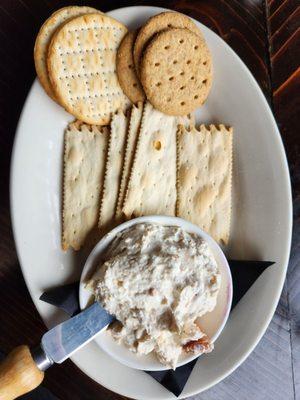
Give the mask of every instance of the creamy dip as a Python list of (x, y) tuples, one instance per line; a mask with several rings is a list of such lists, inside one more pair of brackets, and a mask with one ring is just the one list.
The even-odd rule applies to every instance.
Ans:
[(105, 259), (92, 278), (89, 286), (92, 287), (96, 298), (108, 312), (116, 316), (119, 322), (112, 327), (111, 331), (113, 336), (116, 340), (121, 341), (133, 351), (139, 354), (147, 354), (154, 351), (161, 363), (174, 368), (182, 351), (207, 352), (213, 350), (213, 345), (197, 323), (197, 318), (213, 310), (215, 306), (221, 280), (217, 264), (207, 243), (195, 234), (189, 233), (178, 227), (142, 223), (135, 225), (122, 232), (114, 239), (105, 255)]

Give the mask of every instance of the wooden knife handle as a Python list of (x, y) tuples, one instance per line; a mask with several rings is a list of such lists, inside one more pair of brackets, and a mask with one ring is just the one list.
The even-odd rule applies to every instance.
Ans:
[(0, 365), (0, 400), (12, 400), (32, 390), (40, 385), (44, 377), (44, 372), (37, 367), (33, 359), (28, 346), (23, 345), (16, 348), (12, 351)]

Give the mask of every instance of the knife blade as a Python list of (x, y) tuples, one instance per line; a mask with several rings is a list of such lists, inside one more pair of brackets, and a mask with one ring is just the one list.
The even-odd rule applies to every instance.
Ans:
[(112, 315), (111, 315), (97, 302), (96, 302), (77, 315), (54, 327), (43, 335), (40, 346), (32, 351), (33, 358), (39, 369), (45, 371), (48, 367), (54, 363), (61, 363), (71, 356), (74, 352), (78, 350), (94, 338), (98, 333), (115, 319)]

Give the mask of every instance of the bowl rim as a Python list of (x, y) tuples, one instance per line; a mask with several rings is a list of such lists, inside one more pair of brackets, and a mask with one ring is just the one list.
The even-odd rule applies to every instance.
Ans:
[[(227, 279), (227, 300), (225, 310), (221, 324), (211, 339), (212, 343), (216, 341), (224, 329), (229, 317), (232, 303), (233, 291), (233, 287), (231, 271), (226, 257), (220, 245), (208, 234), (196, 225), (184, 219), (174, 216), (151, 215), (134, 218), (119, 224), (103, 236), (93, 248), (86, 260), (80, 277), (79, 290), (79, 302), (81, 310), (85, 309), (90, 303), (87, 293), (89, 291), (85, 287), (86, 280), (94, 266), (93, 263), (95, 259), (111, 242), (117, 234), (135, 225), (142, 223), (150, 223), (159, 224), (167, 226), (177, 226), (189, 232), (189, 229), (204, 239), (218, 256), (225, 271)], [(140, 370), (149, 371), (160, 371), (170, 369), (166, 366), (157, 361), (157, 364), (146, 367), (139, 364), (138, 357), (136, 362), (120, 356), (109, 350), (97, 342), (97, 345), (110, 356), (121, 363), (129, 367)], [(200, 355), (195, 354), (187, 357), (183, 360), (177, 363), (176, 368), (184, 365), (198, 358)], [(106, 327), (98, 333), (100, 334), (106, 330)], [(90, 293), (89, 298), (93, 295)], [(182, 227), (187, 225), (187, 228)]]

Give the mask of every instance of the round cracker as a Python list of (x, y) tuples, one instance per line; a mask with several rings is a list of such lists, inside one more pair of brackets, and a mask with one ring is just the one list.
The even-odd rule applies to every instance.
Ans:
[(134, 49), (133, 54), (135, 67), (139, 76), (140, 73), (140, 64), (142, 56), (144, 49), (153, 36), (163, 30), (173, 28), (186, 28), (203, 38), (202, 33), (192, 20), (187, 16), (181, 13), (168, 11), (156, 15), (150, 18), (143, 27), (141, 27), (138, 34), (134, 45)]
[(108, 16), (97, 13), (77, 17), (66, 23), (55, 33), (49, 46), (47, 61), (49, 76), (55, 95), (62, 106), (70, 113), (80, 120), (90, 124), (105, 125), (109, 123), (111, 115), (119, 109), (125, 110), (130, 103), (120, 87), (116, 73), (116, 58), (117, 50), (123, 38), (127, 32), (127, 28), (116, 20)]
[(131, 31), (126, 34), (121, 43), (117, 53), (117, 73), (120, 85), (127, 96), (131, 101), (135, 104), (140, 101), (145, 101), (145, 94), (143, 89), (141, 85), (135, 69), (133, 58), (133, 47), (138, 31)]
[(211, 55), (205, 41), (188, 29), (177, 29), (166, 30), (156, 35), (145, 49), (141, 64), (141, 81), (148, 100), (155, 108), (164, 113), (170, 115), (185, 115), (191, 112), (203, 104), (207, 97), (211, 87), (212, 75)]
[(69, 6), (71, 7), (64, 7), (58, 10), (51, 15), (44, 23), (40, 29), (35, 42), (34, 51), (34, 60), (35, 64), (36, 72), (41, 84), (45, 90), (48, 95), (55, 101), (55, 96), (52, 89), (50, 81), (48, 77), (47, 64), (47, 54), (49, 45), (53, 35), (57, 29), (61, 26), (61, 24), (75, 17), (86, 14), (91, 13), (101, 12), (91, 7)]

